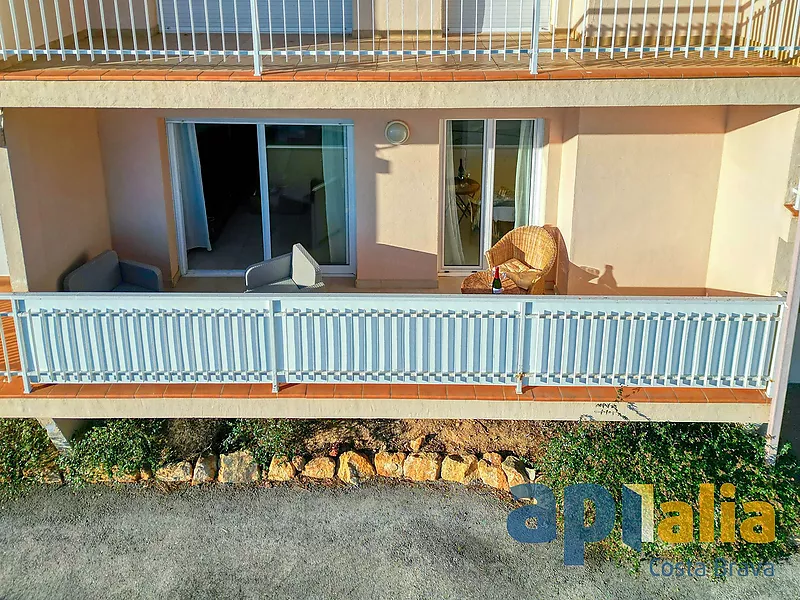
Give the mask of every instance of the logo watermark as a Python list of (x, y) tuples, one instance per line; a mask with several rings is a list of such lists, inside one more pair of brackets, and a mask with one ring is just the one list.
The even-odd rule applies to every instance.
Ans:
[(652, 558), (649, 564), (650, 575), (654, 577), (704, 577), (711, 574), (714, 578), (733, 577), (774, 577), (774, 564), (769, 562), (761, 563), (737, 563), (721, 558), (717, 558), (713, 562), (691, 561), (680, 561), (674, 562), (666, 559)]
[[(735, 486), (729, 483), (721, 485), (719, 491), (723, 502), (715, 503), (715, 485), (705, 483), (699, 485), (698, 506), (699, 532), (695, 532), (694, 508), (687, 502), (673, 501), (660, 503), (660, 510), (666, 516), (656, 524), (654, 514), (654, 493), (652, 484), (624, 484), (622, 488), (622, 542), (635, 551), (641, 552), (643, 542), (654, 542), (656, 533), (661, 541), (670, 544), (694, 542), (696, 533), (700, 542), (713, 542), (732, 543), (737, 542)], [(564, 565), (584, 565), (585, 544), (604, 540), (615, 526), (616, 503), (611, 493), (601, 485), (585, 483), (567, 486), (564, 491)], [(532, 499), (533, 503), (517, 508), (509, 514), (507, 521), (508, 533), (516, 540), (523, 543), (546, 543), (556, 539), (556, 503), (553, 491), (546, 485), (532, 483), (515, 486), (510, 490), (517, 499)], [(761, 544), (775, 541), (775, 510), (769, 502), (750, 501), (741, 503), (742, 510), (750, 516), (742, 521), (737, 536), (745, 542)], [(585, 519), (587, 503), (591, 505), (594, 517), (592, 523), (587, 525)], [(715, 536), (715, 513), (719, 509), (719, 536)]]

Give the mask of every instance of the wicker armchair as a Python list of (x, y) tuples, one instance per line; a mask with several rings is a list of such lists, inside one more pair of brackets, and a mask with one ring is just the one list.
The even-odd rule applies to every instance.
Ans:
[(557, 247), (552, 237), (544, 228), (537, 226), (523, 226), (512, 230), (500, 239), (485, 255), (490, 268), (499, 266), (501, 271), (517, 283), (518, 278), (530, 281), (529, 294), (544, 294), (545, 290), (544, 276), (551, 268), (556, 259)]

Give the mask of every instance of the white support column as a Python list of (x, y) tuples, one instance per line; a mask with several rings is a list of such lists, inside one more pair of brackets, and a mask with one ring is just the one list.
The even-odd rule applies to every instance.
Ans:
[(2, 229), (2, 237), (11, 285), (14, 292), (28, 292), (27, 273), (23, 256), (21, 236), (17, 215), (17, 209), (7, 147), (6, 123), (3, 111), (0, 108), (0, 225)]
[[(254, 69), (254, 75), (259, 77), (262, 73), (260, 29), (258, 21), (259, 18), (258, 13), (257, 0), (250, 0), (251, 10), (251, 31), (253, 47)], [(274, 49), (270, 44), (270, 52)]]
[(541, 0), (535, 0), (534, 5), (533, 17), (531, 35), (532, 33), (532, 42), (530, 58), (530, 73), (534, 74), (538, 73), (538, 59), (540, 47), (539, 32), (540, 27), (539, 26), (541, 10)]
[(48, 436), (55, 447), (60, 453), (66, 452), (70, 447), (71, 439), (76, 431), (82, 427), (86, 420), (80, 419), (70, 419), (38, 418), (39, 423), (46, 429)]
[(783, 318), (776, 343), (774, 379), (770, 410), (770, 416), (767, 429), (767, 460), (770, 464), (774, 463), (776, 457), (784, 412), (791, 360), (800, 304), (800, 277), (797, 272), (800, 267), (800, 229), (795, 228), (795, 236), (792, 257), (792, 261), (785, 307)]

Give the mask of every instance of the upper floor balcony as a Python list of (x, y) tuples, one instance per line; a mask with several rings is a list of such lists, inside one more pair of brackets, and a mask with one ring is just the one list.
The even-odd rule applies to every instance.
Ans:
[(0, 9), (0, 71), (5, 79), (213, 80), (300, 79), (415, 81), (684, 77), (733, 77), (795, 74), (796, 57), (800, 48), (800, 3), (795, 0), (565, 0), (246, 0), (83, 0), (11, 0)]

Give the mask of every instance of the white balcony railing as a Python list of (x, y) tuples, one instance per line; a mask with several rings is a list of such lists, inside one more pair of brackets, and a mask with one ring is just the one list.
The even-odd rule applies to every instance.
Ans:
[(785, 303), (779, 298), (499, 297), (428, 295), (288, 295), (80, 294), (57, 293), (11, 295), (11, 310), (20, 354), (19, 369), (10, 374), (23, 376), (26, 391), (37, 383), (182, 382), (256, 382), (277, 384), (287, 382), (386, 382), (530, 385), (694, 386), (766, 389), (770, 388), (774, 349)]
[(118, 61), (192, 61), (252, 63), (256, 75), (267, 64), (292, 62), (385, 62), (410, 60), (449, 61), (526, 61), (534, 73), (541, 57), (593, 56), (688, 57), (692, 54), (715, 59), (727, 56), (793, 58), (799, 51), (800, 0), (179, 0), (6, 0), (8, 10), (0, 10), (0, 48), (3, 59)]

